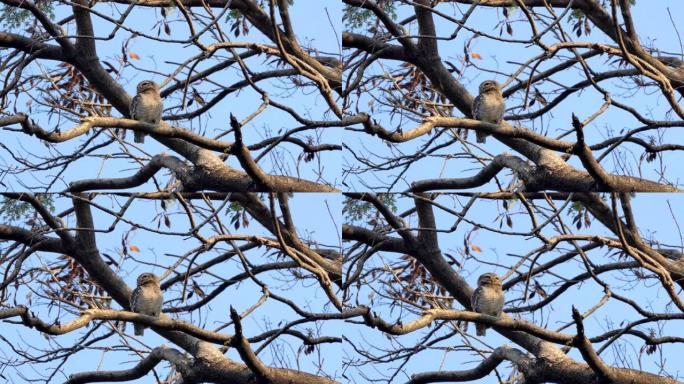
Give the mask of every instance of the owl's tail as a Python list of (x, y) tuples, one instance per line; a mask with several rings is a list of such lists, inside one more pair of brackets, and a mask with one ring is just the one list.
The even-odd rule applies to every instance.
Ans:
[(134, 142), (137, 143), (144, 143), (144, 140), (146, 135), (144, 132), (140, 132), (136, 131), (135, 133), (134, 131)]
[(486, 334), (486, 330), (488, 327), (487, 325), (478, 323), (477, 325), (476, 323), (476, 332), (477, 336), (485, 336)]
[(134, 324), (134, 332), (136, 336), (143, 336), (145, 327), (144, 325)]

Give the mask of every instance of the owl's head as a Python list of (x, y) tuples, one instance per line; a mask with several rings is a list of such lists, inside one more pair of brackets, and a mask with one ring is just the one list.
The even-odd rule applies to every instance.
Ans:
[(497, 274), (493, 273), (486, 273), (481, 275), (478, 279), (478, 286), (497, 286), (501, 284), (500, 278)]
[(149, 80), (145, 80), (140, 82), (137, 86), (137, 93), (142, 93), (148, 91), (153, 91), (158, 92), (159, 89), (157, 84), (153, 81)]
[(479, 93), (481, 94), (494, 91), (499, 91), (500, 87), (500, 86), (496, 81), (492, 80), (486, 80), (481, 83), (479, 87)]
[(152, 273), (143, 273), (138, 276), (137, 281), (137, 286), (141, 286), (149, 284), (158, 284), (158, 280), (157, 276)]

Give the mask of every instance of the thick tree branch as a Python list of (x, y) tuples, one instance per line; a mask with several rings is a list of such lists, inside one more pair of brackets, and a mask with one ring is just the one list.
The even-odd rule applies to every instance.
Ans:
[(274, 185), (270, 182), (272, 181), (269, 177), (257, 164), (252, 157), (251, 154), (243, 142), (242, 136), (241, 125), (232, 113), (230, 116), (230, 123), (235, 135), (235, 154), (243, 168), (259, 187), (257, 188), (268, 190), (275, 190)]
[(532, 179), (533, 167), (517, 157), (506, 153), (498, 155), (474, 176), (462, 178), (444, 178), (424, 180), (413, 182), (409, 191), (416, 192), (451, 189), (467, 189), (481, 186), (491, 181), (503, 168), (510, 168), (524, 181)]
[(583, 125), (573, 112), (572, 119), (572, 124), (577, 136), (577, 142), (573, 147), (572, 152), (578, 156), (590, 175), (596, 180), (598, 189), (601, 190), (615, 190), (619, 187), (613, 182), (613, 176), (607, 173), (600, 165), (593, 155), (587, 144), (585, 143)]
[(572, 335), (551, 331), (524, 320), (513, 319), (508, 317), (504, 317), (498, 318), (493, 316), (485, 315), (476, 312), (442, 309), (431, 309), (423, 312), (422, 316), (415, 320), (398, 324), (390, 324), (378, 317), (372, 314), (370, 310), (364, 315), (364, 319), (367, 324), (382, 331), (382, 332), (394, 335), (404, 335), (429, 326), (434, 322), (439, 320), (460, 321), (466, 321), (484, 324), (502, 329), (521, 332), (538, 337), (543, 340), (554, 343), (564, 345), (572, 341), (574, 336)]
[(268, 369), (255, 354), (246, 338), (244, 336), (242, 330), (242, 325), (240, 317), (236, 310), (231, 305), (230, 310), (230, 316), (235, 328), (235, 335), (232, 340), (231, 345), (237, 349), (240, 356), (247, 366), (254, 374), (256, 379), (260, 382), (269, 382), (270, 373)]
[(182, 161), (172, 156), (161, 154), (155, 156), (137, 172), (133, 175), (129, 177), (105, 179), (89, 179), (76, 181), (71, 183), (67, 191), (70, 192), (79, 192), (93, 190), (109, 190), (124, 189), (139, 186), (145, 183), (163, 167), (172, 170), (179, 180), (187, 180), (190, 170)]
[(573, 305), (572, 310), (572, 316), (577, 328), (577, 334), (572, 341), (573, 345), (579, 349), (583, 357), (588, 364), (597, 374), (601, 382), (611, 383), (614, 382), (614, 376), (611, 368), (604, 363), (596, 353), (588, 339), (586, 337), (584, 331), (584, 326), (582, 317), (578, 310)]
[(23, 306), (19, 306), (14, 308), (4, 310), (0, 310), (0, 319), (9, 318), (15, 316), (20, 316), (24, 325), (50, 335), (61, 335), (69, 333), (87, 326), (94, 320), (125, 321), (140, 324), (160, 330), (175, 331), (179, 331), (198, 338), (213, 343), (220, 344), (231, 343), (233, 336), (205, 330), (185, 321), (173, 319), (165, 315), (158, 317), (148, 316), (133, 312), (103, 309), (90, 309), (83, 312), (78, 318), (62, 324), (49, 324), (31, 314), (28, 308)]
[(512, 362), (522, 371), (534, 361), (519, 350), (504, 345), (494, 350), (490, 355), (474, 368), (460, 371), (451, 371), (429, 372), (417, 374), (413, 375), (406, 384), (424, 384), (436, 382), (460, 382), (477, 380), (486, 376), (490, 373), (505, 360)]
[(18, 227), (0, 224), (0, 240), (9, 240), (18, 242), (34, 248), (38, 250), (47, 252), (64, 253), (68, 252), (61, 239), (57, 238), (44, 236), (39, 232)]
[(65, 61), (66, 58), (61, 47), (56, 45), (49, 45), (33, 39), (17, 34), (6, 32), (0, 32), (0, 47), (14, 48), (27, 53), (32, 54), (39, 58), (43, 59), (61, 61)]
[(403, 239), (399, 238), (386, 236), (365, 228), (351, 225), (349, 224), (342, 224), (342, 238), (345, 240), (350, 240), (359, 241), (365, 244), (373, 246), (385, 251), (400, 253), (407, 253), (409, 252), (404, 243)]
[(342, 44), (344, 48), (357, 48), (369, 53), (376, 55), (380, 58), (391, 60), (396, 60), (405, 62), (409, 62), (411, 61), (405, 50), (402, 46), (388, 44), (368, 37), (363, 35), (350, 32), (343, 32), (342, 37)]
[(116, 371), (95, 371), (72, 374), (64, 384), (81, 384), (95, 382), (116, 382), (129, 381), (141, 378), (151, 371), (157, 365), (163, 360), (171, 362), (179, 372), (187, 371), (191, 365), (191, 361), (181, 353), (173, 349), (163, 346), (154, 349), (135, 366), (129, 369)]

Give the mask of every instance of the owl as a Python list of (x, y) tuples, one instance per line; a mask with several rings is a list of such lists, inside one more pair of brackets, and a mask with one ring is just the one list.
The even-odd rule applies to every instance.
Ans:
[[(137, 93), (132, 99), (130, 107), (130, 112), (131, 118), (140, 121), (154, 124), (158, 124), (161, 119), (161, 115), (163, 108), (163, 103), (160, 96), (159, 87), (155, 82), (148, 80), (140, 82), (137, 86)], [(145, 132), (134, 131), (134, 141), (137, 143), (144, 143)]]
[[(498, 83), (492, 80), (488, 80), (481, 83), (479, 87), (479, 95), (474, 99), (472, 107), (472, 114), (474, 119), (490, 123), (498, 124), (501, 122), (505, 108), (505, 103)], [(485, 143), (488, 134), (484, 132), (476, 131), (477, 143)]]
[[(484, 273), (478, 279), (478, 286), (474, 291), (471, 300), (472, 309), (476, 312), (487, 315), (499, 317), (501, 316), (504, 300), (504, 296), (499, 276), (493, 273)], [(485, 336), (488, 325), (477, 323), (476, 328), (477, 336)]]
[[(130, 298), (130, 306), (132, 311), (142, 314), (156, 317), (160, 316), (163, 297), (157, 276), (151, 273), (141, 273), (137, 279), (137, 286), (133, 291)], [(142, 336), (146, 327), (140, 324), (134, 324), (135, 335)]]

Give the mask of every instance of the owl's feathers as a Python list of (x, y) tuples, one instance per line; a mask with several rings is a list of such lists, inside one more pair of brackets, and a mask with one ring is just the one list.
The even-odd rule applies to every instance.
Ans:
[[(501, 122), (505, 108), (505, 104), (499, 84), (496, 81), (488, 80), (481, 83), (479, 87), (479, 95), (474, 99), (472, 107), (472, 114), (474, 119), (490, 123), (498, 124)], [(488, 134), (484, 132), (476, 131), (477, 143), (485, 143)]]
[[(161, 119), (161, 115), (163, 108), (163, 103), (160, 96), (159, 90), (159, 86), (153, 81), (146, 80), (141, 82), (137, 85), (137, 93), (133, 98), (130, 105), (130, 112), (131, 118), (140, 121), (154, 124), (158, 124)], [(144, 132), (134, 131), (134, 141), (137, 143), (143, 143), (146, 135)]]
[[(137, 279), (137, 286), (133, 291), (130, 298), (130, 306), (132, 311), (145, 315), (157, 317), (160, 315), (163, 298), (158, 279), (153, 273), (142, 273)], [(134, 324), (135, 335), (142, 336), (146, 327), (141, 324)]]
[[(493, 273), (485, 273), (478, 278), (478, 287), (475, 289), (471, 298), (471, 306), (474, 311), (479, 313), (497, 317), (501, 317), (504, 301), (504, 296), (499, 276)], [(484, 324), (476, 323), (476, 332), (478, 336), (485, 336), (488, 326)]]

